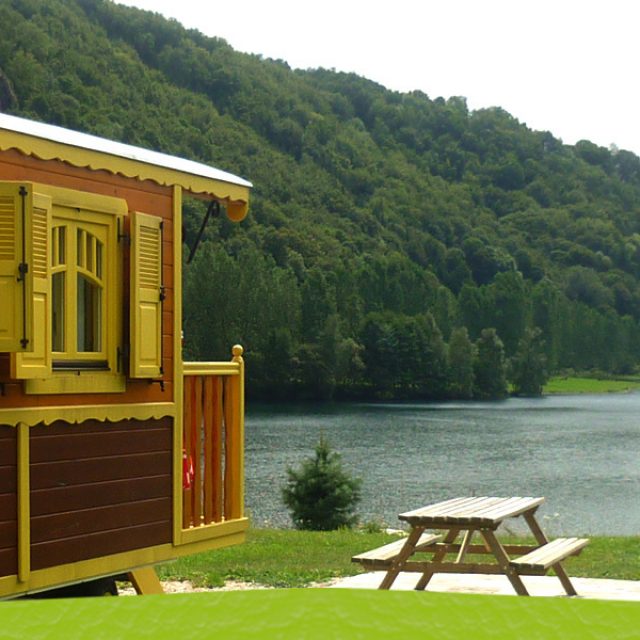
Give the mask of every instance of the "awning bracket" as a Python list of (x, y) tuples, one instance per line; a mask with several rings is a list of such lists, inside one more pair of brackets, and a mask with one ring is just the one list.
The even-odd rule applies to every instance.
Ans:
[(212, 216), (215, 218), (220, 216), (220, 203), (216, 200), (212, 200), (209, 204), (207, 211), (204, 217), (197, 236), (193, 246), (191, 249), (190, 254), (187, 260), (187, 264), (190, 264), (194, 256), (201, 241), (204, 231), (209, 220)]

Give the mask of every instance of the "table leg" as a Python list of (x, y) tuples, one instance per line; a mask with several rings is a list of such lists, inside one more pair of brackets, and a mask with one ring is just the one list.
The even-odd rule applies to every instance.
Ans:
[[(414, 588), (416, 590), (424, 590), (435, 573), (431, 570), (427, 570), (422, 575)], [(453, 529), (448, 532), (443, 541), (445, 545), (453, 543), (460, 532), (460, 529)], [(432, 563), (441, 562), (447, 553), (446, 546), (444, 548), (437, 550), (432, 558)]]
[(406, 560), (414, 553), (417, 542), (424, 531), (425, 527), (418, 526), (413, 528), (399, 554), (387, 572), (378, 588), (381, 590), (386, 590), (390, 589), (401, 570)]
[(493, 531), (488, 529), (481, 529), (480, 532), (490, 547), (500, 567), (513, 586), (517, 594), (527, 596), (528, 592), (517, 572), (511, 567), (509, 558), (504, 549), (496, 537)]
[[(549, 541), (547, 537), (535, 519), (534, 510), (523, 514), (525, 519), (538, 543), (541, 545), (547, 544)], [(566, 592), (570, 596), (576, 596), (577, 594), (567, 573), (560, 563), (551, 566), (552, 567)]]
[(457, 557), (455, 562), (459, 563), (463, 562), (472, 539), (475, 532), (476, 531), (472, 529), (470, 529), (465, 532), (461, 546)]

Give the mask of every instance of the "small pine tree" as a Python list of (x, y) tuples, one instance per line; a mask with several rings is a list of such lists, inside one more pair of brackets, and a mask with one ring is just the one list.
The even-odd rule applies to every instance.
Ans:
[(343, 470), (339, 454), (331, 449), (326, 439), (322, 436), (315, 448), (315, 457), (304, 460), (298, 470), (288, 467), (287, 472), (288, 480), (282, 491), (284, 503), (289, 508), (294, 525), (297, 529), (312, 530), (332, 530), (342, 527), (352, 527), (357, 521), (355, 507), (360, 500), (361, 479), (352, 477)]

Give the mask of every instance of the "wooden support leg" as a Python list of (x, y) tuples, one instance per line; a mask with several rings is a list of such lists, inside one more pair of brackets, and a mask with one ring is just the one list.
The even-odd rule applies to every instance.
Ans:
[(513, 567), (511, 567), (509, 558), (504, 549), (496, 537), (493, 531), (482, 529), (480, 532), (490, 547), (496, 558), (500, 567), (511, 583), (517, 594), (527, 596), (529, 594), (520, 577)]
[[(539, 525), (535, 518), (534, 511), (524, 513), (524, 517), (536, 540), (540, 545), (547, 544), (549, 541), (547, 537)], [(552, 566), (566, 593), (570, 596), (574, 596), (578, 595), (567, 573), (560, 563)]]
[(525, 519), (535, 538), (537, 542), (541, 545), (547, 544), (549, 541), (547, 537), (539, 525), (536, 519), (533, 511), (523, 514)]
[(459, 563), (463, 562), (472, 539), (475, 531), (471, 529), (465, 532), (463, 539), (462, 544), (455, 562)]
[(405, 543), (397, 557), (387, 572), (378, 589), (385, 590), (389, 590), (400, 572), (405, 561), (412, 555), (415, 550), (415, 547), (424, 530), (424, 527), (414, 527), (410, 533)]
[[(434, 574), (434, 571), (428, 570), (423, 573), (416, 585), (414, 589), (417, 590), (424, 590), (430, 581)], [(453, 543), (461, 530), (457, 529), (453, 529), (448, 532), (443, 541), (445, 545)], [(446, 546), (436, 551), (432, 559), (432, 563), (438, 563), (443, 560), (447, 553), (447, 549)]]
[(566, 592), (568, 596), (576, 596), (578, 595), (568, 575), (559, 562), (557, 565), (551, 565)]
[(138, 595), (164, 594), (163, 588), (153, 567), (146, 567), (144, 568), (136, 569), (129, 572), (128, 575), (129, 579)]

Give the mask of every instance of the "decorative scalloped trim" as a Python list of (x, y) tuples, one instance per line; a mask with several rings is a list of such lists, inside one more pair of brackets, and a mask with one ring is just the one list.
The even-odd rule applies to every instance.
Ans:
[(42, 424), (49, 425), (57, 421), (61, 421), (71, 424), (79, 424), (88, 420), (94, 420), (113, 423), (125, 420), (156, 420), (167, 416), (176, 417), (176, 403), (145, 403), (143, 404), (122, 404), (46, 407), (0, 409), (0, 425), (11, 426), (15, 427), (22, 423), (31, 427)]
[(247, 187), (205, 177), (184, 173), (173, 169), (161, 167), (88, 149), (67, 146), (47, 140), (35, 138), (19, 133), (0, 130), (0, 152), (13, 149), (25, 155), (35, 157), (41, 160), (55, 160), (64, 162), (78, 168), (87, 168), (95, 171), (104, 170), (114, 175), (143, 180), (150, 180), (162, 186), (180, 185), (186, 190), (195, 194), (208, 194), (229, 204), (230, 218), (236, 222), (242, 220), (248, 213), (249, 190)]

